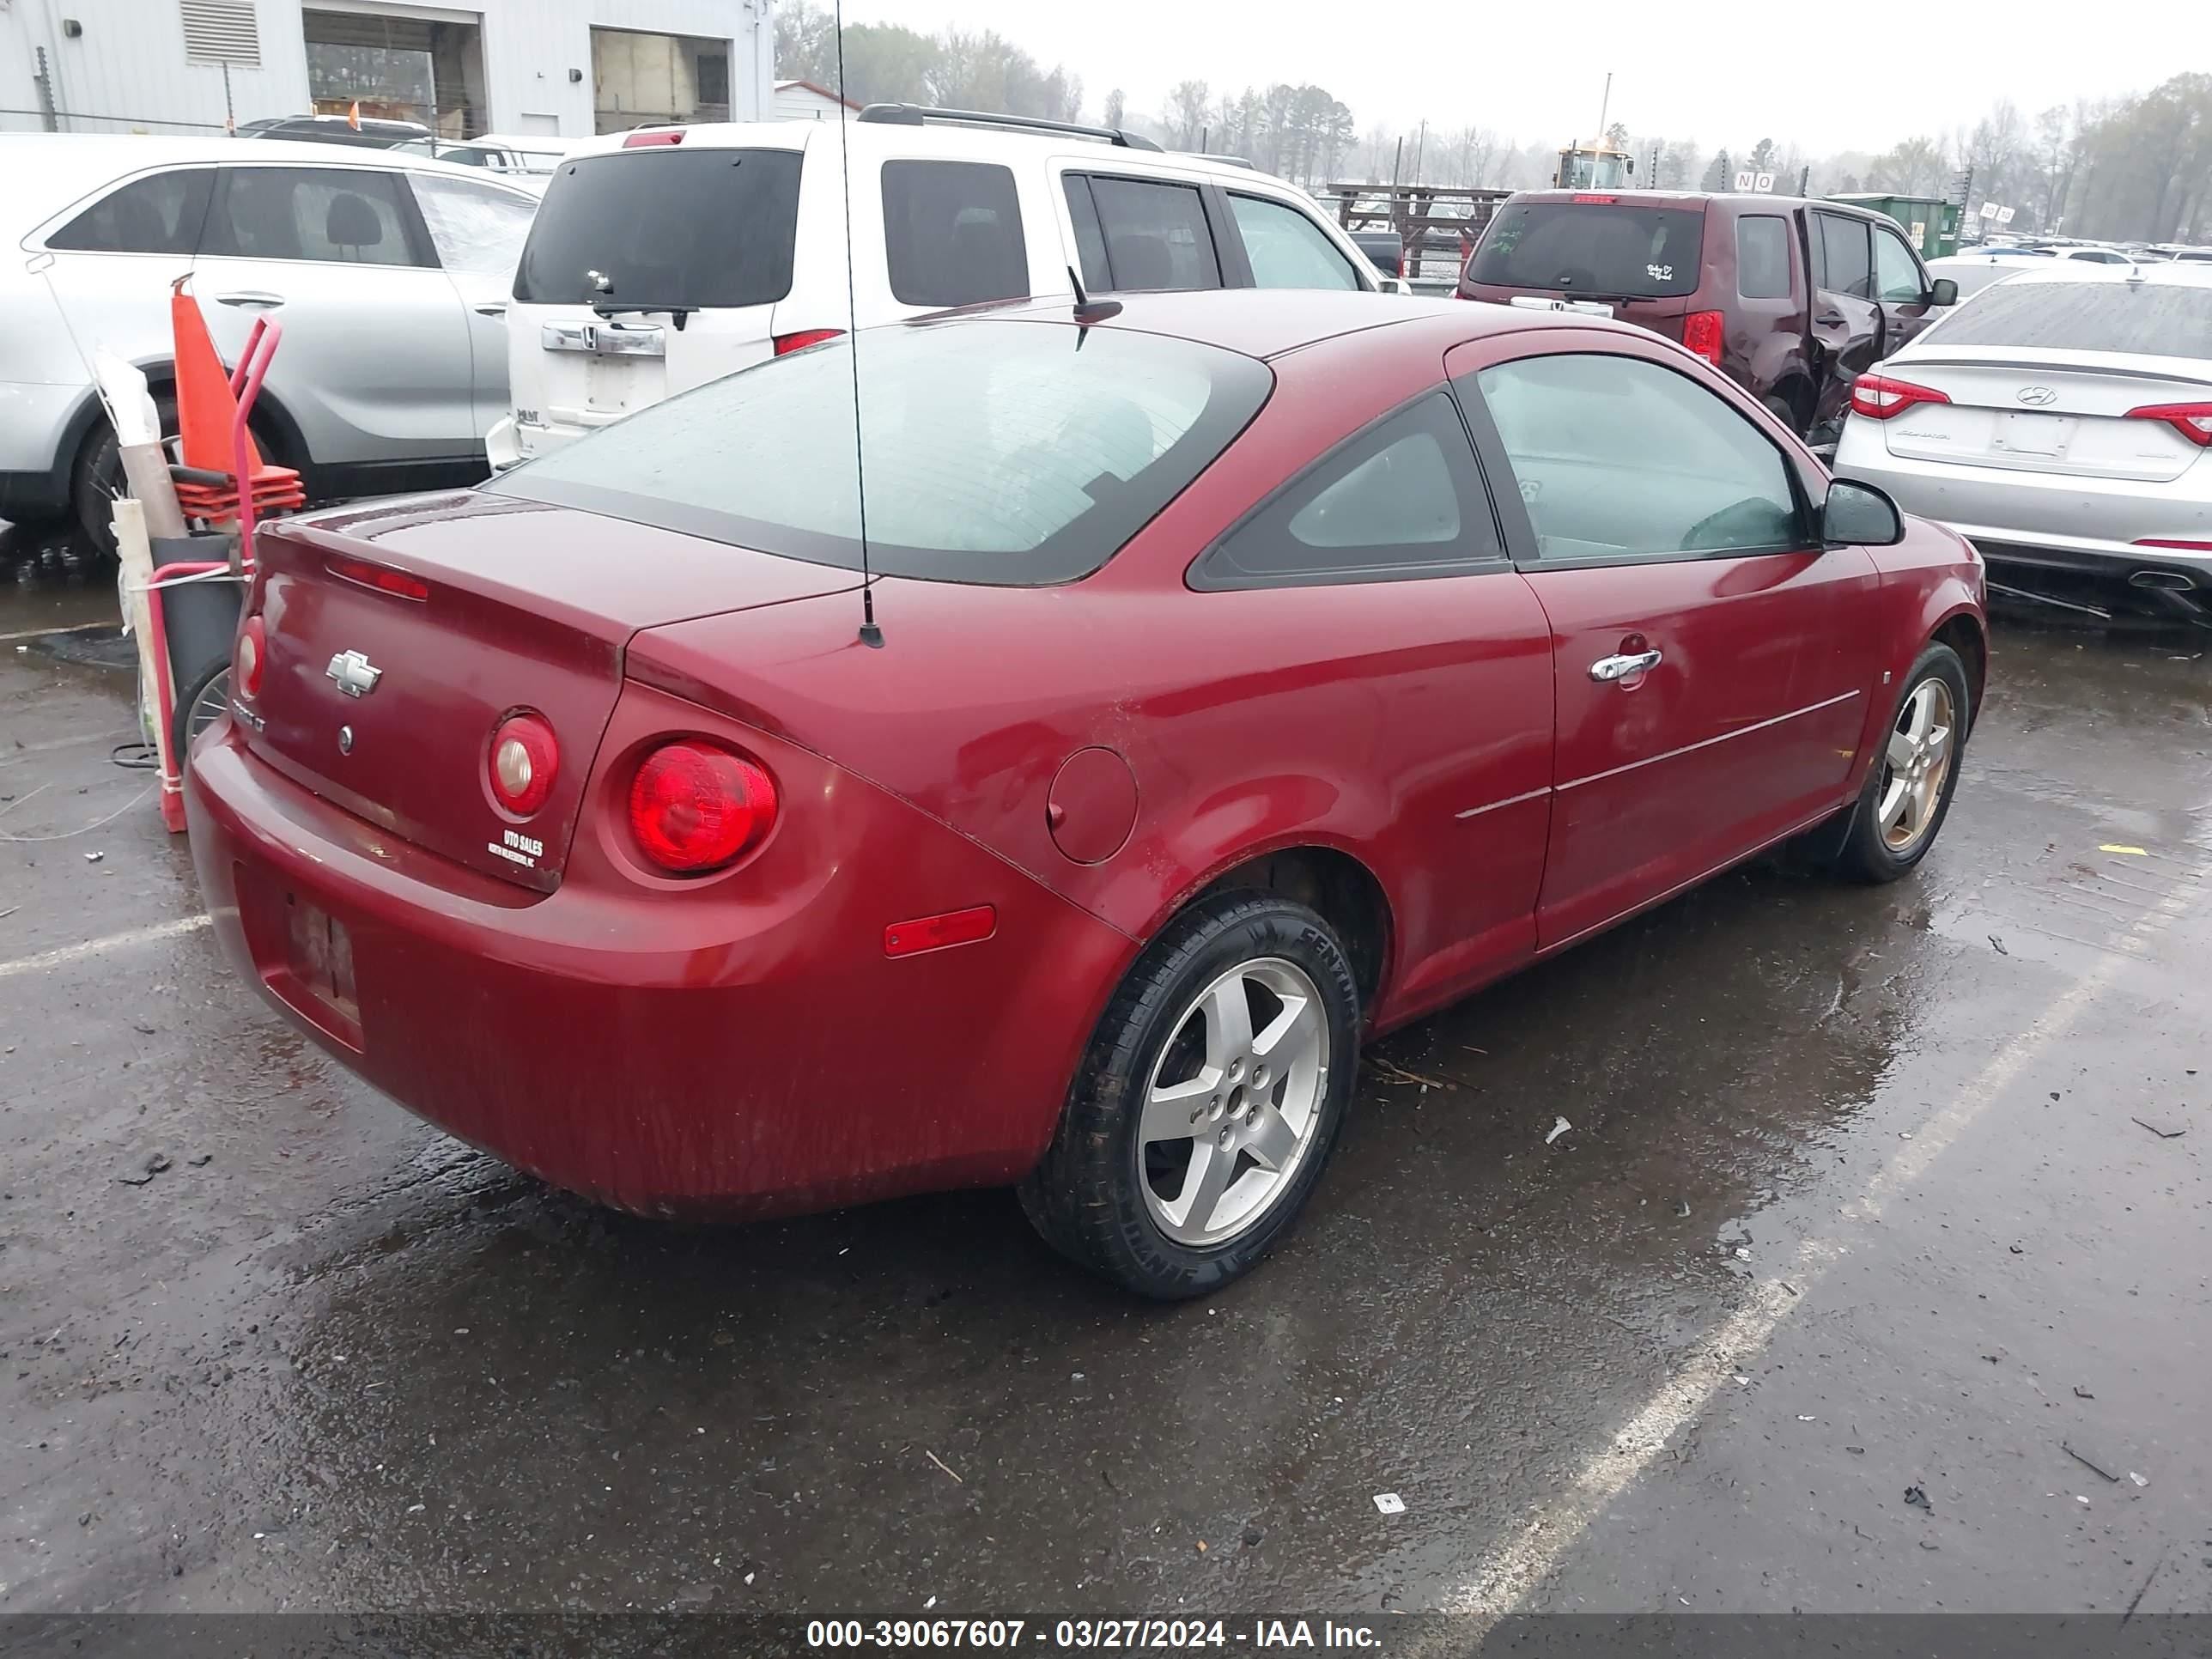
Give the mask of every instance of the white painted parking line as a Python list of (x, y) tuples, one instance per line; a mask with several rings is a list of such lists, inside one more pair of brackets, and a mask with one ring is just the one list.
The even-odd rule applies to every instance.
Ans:
[[(1670, 1437), (1702, 1414), (1766, 1345), (1815, 1281), (1849, 1247), (1838, 1237), (1806, 1238), (1782, 1273), (1755, 1283), (1746, 1303), (1692, 1347), (1688, 1356), (1605, 1448), (1590, 1458), (1561, 1494), (1481, 1558), (1467, 1580), (1440, 1596), (1441, 1610), (1477, 1618), (1484, 1627), (1515, 1610), (1558, 1565), (1584, 1532), (1662, 1451)], [(2160, 934), (2191, 908), (2201, 890), (2193, 882), (2166, 896), (2110, 943), (2095, 967), (2059, 994), (2031, 1024), (1943, 1109), (1930, 1117), (1838, 1214), (1847, 1225), (1875, 1222), (1890, 1200), (1923, 1178), (1936, 1161), (2036, 1058), (2069, 1030), (2082, 1011)]]
[(198, 932), (210, 926), (210, 916), (201, 914), (110, 935), (12, 961), (0, 963), (0, 979), (42, 970), (111, 951), (135, 947)]
[(119, 629), (119, 620), (33, 629), (0, 634), (0, 642), (21, 641), (103, 629)]

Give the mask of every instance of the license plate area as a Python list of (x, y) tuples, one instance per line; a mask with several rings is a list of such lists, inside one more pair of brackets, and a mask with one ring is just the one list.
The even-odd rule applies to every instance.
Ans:
[(1992, 439), (1992, 448), (2002, 453), (2054, 459), (2063, 455), (2077, 425), (2076, 417), (2017, 411), (2003, 411), (2000, 416)]
[(351, 930), (346, 923), (298, 894), (271, 884), (264, 886), (240, 866), (236, 889), (249, 950), (269, 991), (301, 1017), (343, 1045), (359, 1053), (364, 1048)]

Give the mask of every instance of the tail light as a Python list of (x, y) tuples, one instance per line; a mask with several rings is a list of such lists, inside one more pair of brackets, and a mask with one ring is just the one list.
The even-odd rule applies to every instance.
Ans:
[(1874, 420), (1887, 420), (1917, 404), (1948, 404), (1952, 400), (1942, 392), (1879, 374), (1862, 374), (1855, 383), (1850, 404), (1854, 411)]
[(235, 648), (234, 668), (234, 690), (247, 698), (257, 697), (263, 681), (266, 653), (265, 626), (262, 617), (257, 614), (248, 618), (242, 627)]
[(634, 131), (623, 138), (622, 148), (625, 149), (680, 144), (684, 141), (684, 132), (681, 130), (667, 130)]
[(844, 333), (843, 330), (834, 328), (820, 328), (799, 331), (773, 337), (774, 354), (779, 356), (805, 349), (840, 337)]
[(2200, 552), (2212, 552), (2212, 540), (2203, 539), (2147, 538), (2136, 541), (2133, 544), (2144, 547), (2169, 549)]
[(2187, 440), (2200, 447), (2212, 447), (2212, 403), (2145, 406), (2129, 410), (2127, 417), (2154, 420), (2170, 424)]
[(1617, 196), (1607, 194), (1584, 193), (1574, 195), (1571, 198), (1572, 203), (1577, 204), (1614, 204), (1618, 199)]
[(539, 714), (523, 711), (504, 719), (494, 732), (487, 755), (487, 778), (493, 798), (507, 812), (524, 817), (538, 811), (550, 795), (558, 769), (558, 746), (550, 726)]
[(1722, 359), (1724, 315), (1717, 310), (1689, 313), (1683, 319), (1682, 343), (1686, 349), (1717, 368)]
[(356, 559), (334, 558), (326, 562), (326, 570), (340, 579), (398, 597), (418, 601), (427, 600), (429, 590), (426, 582), (402, 572)]
[(758, 764), (707, 742), (688, 739), (668, 743), (649, 753), (640, 765), (629, 791), (629, 813), (633, 835), (644, 857), (660, 868), (679, 875), (702, 873), (725, 866), (766, 836), (778, 813), (778, 799), (773, 781)]

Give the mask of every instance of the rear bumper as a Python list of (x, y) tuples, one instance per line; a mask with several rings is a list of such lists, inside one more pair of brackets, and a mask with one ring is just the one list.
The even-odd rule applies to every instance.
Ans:
[[(437, 1127), (550, 1182), (640, 1214), (731, 1217), (802, 1211), (912, 1192), (1012, 1181), (1042, 1155), (1095, 1018), (1134, 947), (1119, 933), (872, 785), (757, 733), (744, 739), (780, 778), (784, 818), (756, 859), (709, 884), (650, 883), (624, 874), (586, 815), (559, 890), (542, 897), (401, 843), (293, 784), (253, 757), (227, 724), (196, 748), (187, 787), (191, 853), (226, 956), (284, 1017), (368, 1081)], [(977, 944), (893, 961), (882, 952), (886, 924), (981, 902), (998, 906), (997, 934)], [(333, 974), (302, 960), (290, 919), (317, 912), (343, 928), (350, 962)]]

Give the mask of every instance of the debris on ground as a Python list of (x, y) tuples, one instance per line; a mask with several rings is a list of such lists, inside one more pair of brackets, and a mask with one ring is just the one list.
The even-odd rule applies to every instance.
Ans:
[(187, 1159), (190, 1167), (198, 1168), (204, 1167), (211, 1162), (214, 1155), (210, 1153), (204, 1153)]
[(2008, 956), (2009, 951), (2001, 938), (1994, 934), (1988, 935), (1990, 941), (1999, 954)]
[(88, 852), (83, 854), (84, 860), (88, 863), (98, 863), (104, 860), (104, 852)]
[(2008, 1350), (2000, 1346), (1996, 1347), (1994, 1352), (1983, 1353), (1980, 1357), (1988, 1363), (1996, 1364), (2002, 1362), (2008, 1355)]
[(2072, 1391), (2075, 1397), (2087, 1401), (2094, 1401), (2096, 1397), (2094, 1393), (2081, 1385), (2073, 1385)]
[(2098, 850), (2103, 853), (2138, 857), (2148, 857), (2146, 849), (2135, 846), (2121, 844), (2100, 844)]
[(1378, 1511), (1386, 1516), (1405, 1513), (1406, 1504), (1401, 1497), (1395, 1492), (1375, 1493), (1372, 1500)]
[(964, 1484), (964, 1480), (933, 1451), (925, 1449), (925, 1455), (933, 1464), (958, 1484)]
[(1545, 1144), (1548, 1146), (1570, 1131), (1572, 1127), (1569, 1121), (1563, 1116), (1557, 1116), (1553, 1126), (1545, 1139)]
[(1904, 1494), (1904, 1500), (1908, 1506), (1915, 1507), (1932, 1514), (1932, 1505), (1923, 1488), (1916, 1485), (1906, 1488)]
[(138, 1187), (148, 1185), (157, 1176), (173, 1168), (173, 1163), (167, 1154), (157, 1152), (146, 1159), (141, 1174), (116, 1177), (121, 1183)]
[(2179, 1138), (2186, 1133), (2188, 1127), (2185, 1121), (2174, 1118), (2161, 1116), (2154, 1120), (2147, 1120), (2139, 1116), (2131, 1116), (2131, 1121), (2162, 1139), (2169, 1139)]
[(2122, 1476), (2104, 1467), (2096, 1456), (2087, 1454), (2069, 1442), (2061, 1441), (2061, 1449), (2076, 1461), (2109, 1482), (2118, 1483)]
[(1455, 1086), (1446, 1080), (1413, 1072), (1407, 1068), (1398, 1066), (1377, 1054), (1370, 1054), (1363, 1057), (1372, 1067), (1385, 1073), (1386, 1080), (1397, 1085), (1418, 1085), (1440, 1089)]
[(1264, 1535), (1262, 1529), (1255, 1524), (1248, 1524), (1242, 1533), (1242, 1542), (1247, 1547), (1256, 1547), (1261, 1542)]

